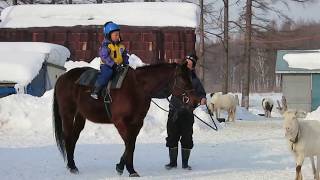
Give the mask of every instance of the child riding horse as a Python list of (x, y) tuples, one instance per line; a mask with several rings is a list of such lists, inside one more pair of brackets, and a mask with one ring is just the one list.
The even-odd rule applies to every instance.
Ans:
[(96, 123), (113, 123), (121, 136), (125, 144), (125, 150), (116, 167), (117, 172), (122, 175), (125, 165), (131, 176), (139, 176), (133, 166), (133, 160), (136, 138), (140, 130), (143, 125), (143, 121), (148, 111), (152, 97), (155, 97), (158, 92), (165, 90), (165, 97), (172, 95), (185, 99), (189, 99), (185, 105), (191, 109), (200, 101), (195, 95), (190, 78), (190, 72), (185, 64), (181, 65), (175, 64), (158, 64), (137, 68), (136, 70), (130, 69), (127, 74), (120, 89), (113, 89), (109, 92), (112, 97), (111, 110), (113, 116), (109, 120), (106, 112), (102, 98), (96, 100), (90, 97), (90, 87), (81, 86), (75, 83), (86, 68), (77, 68), (71, 70), (59, 77), (55, 85), (53, 111), (53, 120), (55, 137), (59, 149), (63, 157), (67, 159), (67, 166), (73, 174), (79, 172), (74, 161), (74, 152), (76, 144), (80, 134), (84, 127), (86, 119)]

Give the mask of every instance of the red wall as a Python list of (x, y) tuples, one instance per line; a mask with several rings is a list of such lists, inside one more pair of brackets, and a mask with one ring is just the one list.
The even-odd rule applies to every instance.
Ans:
[[(196, 38), (194, 29), (190, 28), (181, 28), (177, 27), (173, 28), (169, 27), (165, 28), (151, 27), (139, 27), (121, 26), (121, 34), (124, 44), (131, 54), (135, 54), (141, 58), (146, 63), (152, 63), (180, 61), (190, 51), (194, 50)], [(68, 48), (71, 53), (71, 59), (77, 61), (81, 60), (86, 61), (91, 61), (93, 58), (98, 56), (98, 52), (101, 42), (103, 41), (102, 26), (77, 26), (75, 27), (61, 27), (39, 28), (11, 29), (0, 29), (0, 41), (5, 42), (15, 42), (19, 41), (28, 42), (32, 41), (37, 42), (48, 42), (62, 45)]]

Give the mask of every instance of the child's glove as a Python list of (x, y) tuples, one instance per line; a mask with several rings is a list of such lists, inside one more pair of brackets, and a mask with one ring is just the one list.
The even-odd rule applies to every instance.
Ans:
[(123, 67), (121, 65), (117, 65), (116, 62), (112, 67), (112, 69), (116, 72), (120, 72), (121, 71)]

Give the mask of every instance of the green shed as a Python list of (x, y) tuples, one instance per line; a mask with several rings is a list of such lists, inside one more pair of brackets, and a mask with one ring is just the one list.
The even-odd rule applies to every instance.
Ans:
[(288, 108), (299, 109), (304, 110), (308, 112), (315, 110), (320, 106), (320, 50), (280, 50), (277, 52), (276, 69), (276, 74), (280, 76), (282, 84), (282, 94), (286, 97), (287, 101)]

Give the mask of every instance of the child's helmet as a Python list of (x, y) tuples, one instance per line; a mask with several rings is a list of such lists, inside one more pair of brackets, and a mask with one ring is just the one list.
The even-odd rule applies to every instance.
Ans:
[(110, 37), (110, 34), (115, 31), (120, 31), (120, 29), (119, 25), (116, 25), (118, 24), (111, 22), (113, 21), (108, 21), (110, 22), (107, 22), (104, 24), (104, 28), (103, 29), (105, 37)]

